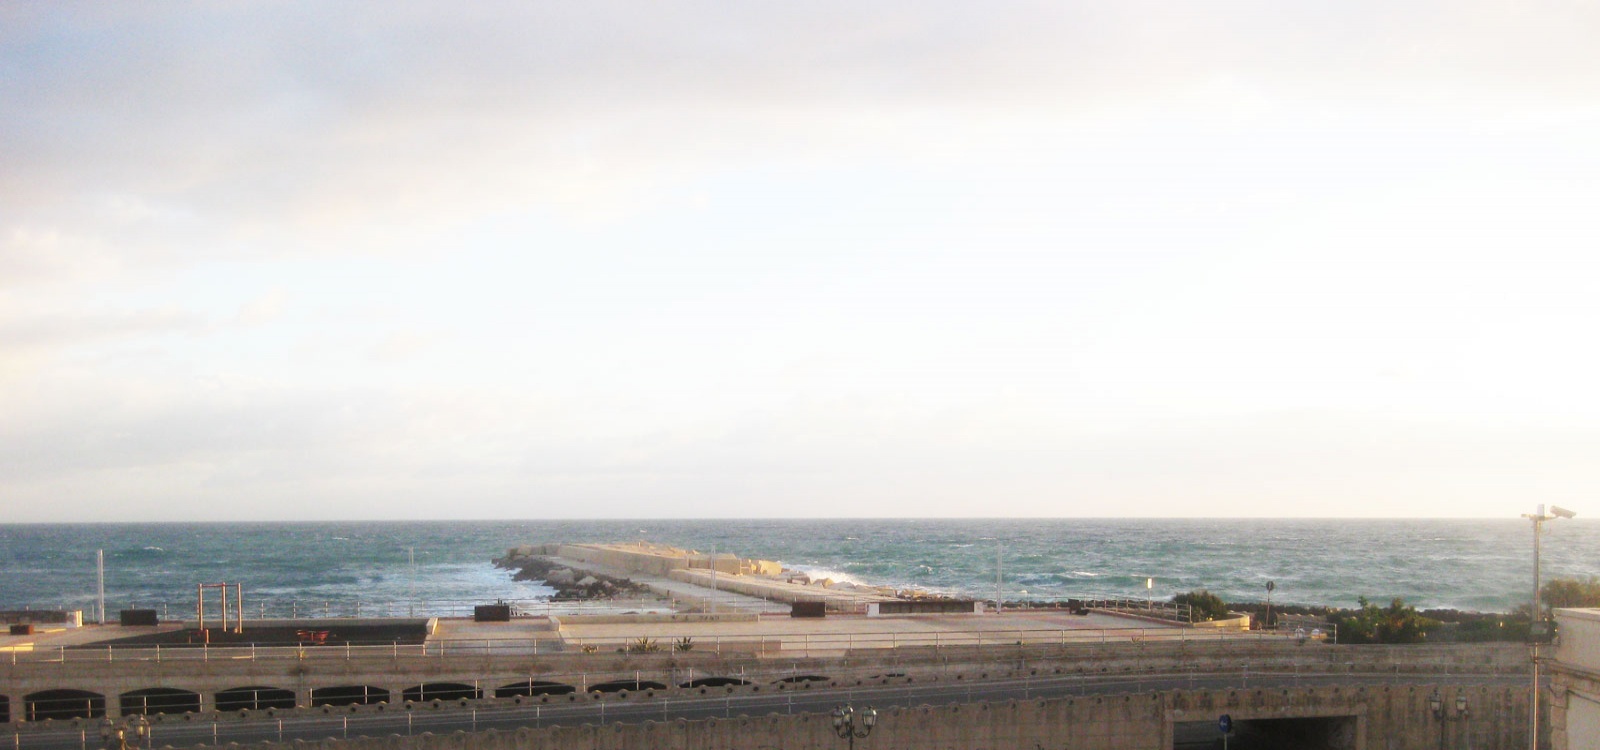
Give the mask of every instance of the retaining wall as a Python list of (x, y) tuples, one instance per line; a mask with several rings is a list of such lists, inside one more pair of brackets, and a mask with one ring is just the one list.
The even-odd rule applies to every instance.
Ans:
[[(1171, 747), (1179, 723), (1212, 722), (1226, 712), (1247, 732), (1252, 722), (1327, 718), (1318, 741), (1322, 746), (1346, 750), (1435, 747), (1518, 747), (1523, 740), (1527, 708), (1526, 691), (1505, 688), (1414, 685), (1389, 688), (1310, 688), (1271, 690), (1179, 691), (880, 710), (877, 728), (860, 744), (868, 750), (1037, 750), (1062, 747), (1077, 750), (1164, 750)], [(260, 745), (265, 750), (831, 750), (845, 747), (825, 713), (532, 729), (339, 740)], [(1471, 710), (1464, 716), (1437, 718), (1430, 709), (1430, 698), (1437, 693), (1447, 706), (1459, 695), (1467, 696)]]

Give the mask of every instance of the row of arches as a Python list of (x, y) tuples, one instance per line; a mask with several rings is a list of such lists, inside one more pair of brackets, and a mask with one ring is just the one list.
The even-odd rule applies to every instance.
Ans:
[[(463, 699), (531, 697), (574, 694), (579, 690), (575, 685), (531, 679), (486, 689), (470, 684), (450, 682), (423, 683), (397, 691), (370, 685), (329, 686), (310, 690), (310, 707), (362, 705), (396, 702), (454, 701)], [(107, 716), (107, 696), (90, 691), (75, 689), (54, 689), (25, 694), (14, 717), (9, 696), (0, 695), (0, 723), (9, 723), (13, 718), (27, 721), (85, 719), (95, 719)], [(119, 715), (181, 714), (202, 711), (202, 696), (197, 692), (175, 688), (156, 687), (131, 691), (115, 696)], [(299, 705), (295, 691), (274, 686), (252, 685), (219, 690), (213, 697), (216, 711), (291, 709)], [(608, 693), (668, 689), (666, 684), (648, 680), (621, 680), (587, 685), (586, 691)], [(732, 677), (705, 677), (679, 684), (683, 688), (739, 686), (752, 684), (748, 680)], [(787, 677), (779, 683), (827, 679), (817, 676)]]

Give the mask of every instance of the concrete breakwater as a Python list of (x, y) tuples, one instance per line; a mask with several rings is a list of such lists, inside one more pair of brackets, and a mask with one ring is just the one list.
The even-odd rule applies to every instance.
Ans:
[[(505, 556), (494, 561), (497, 566), (518, 571), (519, 578), (545, 581), (548, 585), (604, 592), (626, 583), (642, 586), (667, 597), (684, 592), (682, 588), (670, 585), (675, 582), (710, 591), (732, 593), (763, 601), (787, 603), (818, 602), (831, 612), (866, 613), (873, 604), (908, 599), (927, 599), (922, 593), (814, 578), (800, 571), (788, 570), (776, 561), (740, 557), (730, 553), (709, 553), (644, 542), (599, 544), (543, 544), (509, 548)], [(578, 583), (580, 576), (592, 579), (586, 586)]]

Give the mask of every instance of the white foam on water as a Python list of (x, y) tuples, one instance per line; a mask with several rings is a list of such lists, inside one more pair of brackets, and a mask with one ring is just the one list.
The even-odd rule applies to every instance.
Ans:
[(804, 573), (814, 581), (825, 579), (830, 579), (837, 583), (847, 583), (859, 585), (872, 585), (861, 579), (846, 573), (817, 566), (799, 565), (791, 565), (790, 569)]

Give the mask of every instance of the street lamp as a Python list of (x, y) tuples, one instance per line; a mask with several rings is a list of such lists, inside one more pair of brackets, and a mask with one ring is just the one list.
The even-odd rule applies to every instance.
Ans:
[(1275, 582), (1269, 580), (1266, 585), (1267, 598), (1266, 613), (1266, 621), (1264, 624), (1264, 629), (1273, 629), (1272, 620), (1272, 610), (1271, 599), (1272, 593), (1275, 589)]
[(151, 728), (147, 719), (142, 714), (137, 714), (118, 723), (108, 717), (101, 723), (100, 732), (106, 750), (131, 750), (147, 747)]
[(859, 714), (859, 725), (857, 716), (852, 706), (847, 705), (833, 709), (832, 714), (832, 723), (834, 730), (838, 736), (849, 740), (849, 749), (853, 750), (855, 738), (866, 738), (874, 728), (877, 718), (877, 713), (873, 708), (869, 707)]
[(1534, 583), (1529, 627), (1530, 657), (1532, 664), (1532, 676), (1530, 706), (1530, 750), (1538, 750), (1539, 712), (1540, 705), (1538, 647), (1540, 640), (1548, 634), (1550, 628), (1541, 616), (1540, 599), (1540, 557), (1542, 526), (1544, 522), (1558, 518), (1572, 519), (1577, 513), (1557, 506), (1550, 506), (1550, 514), (1546, 514), (1545, 505), (1539, 504), (1536, 514), (1522, 514), (1523, 518), (1529, 519), (1533, 525), (1534, 550), (1533, 565)]
[(1454, 701), (1454, 714), (1449, 714), (1439, 692), (1436, 689), (1429, 699), (1429, 706), (1433, 716), (1440, 721), (1440, 733), (1439, 744), (1442, 749), (1445, 744), (1446, 723), (1450, 721), (1465, 720), (1469, 714), (1468, 699), (1464, 694), (1458, 694)]

